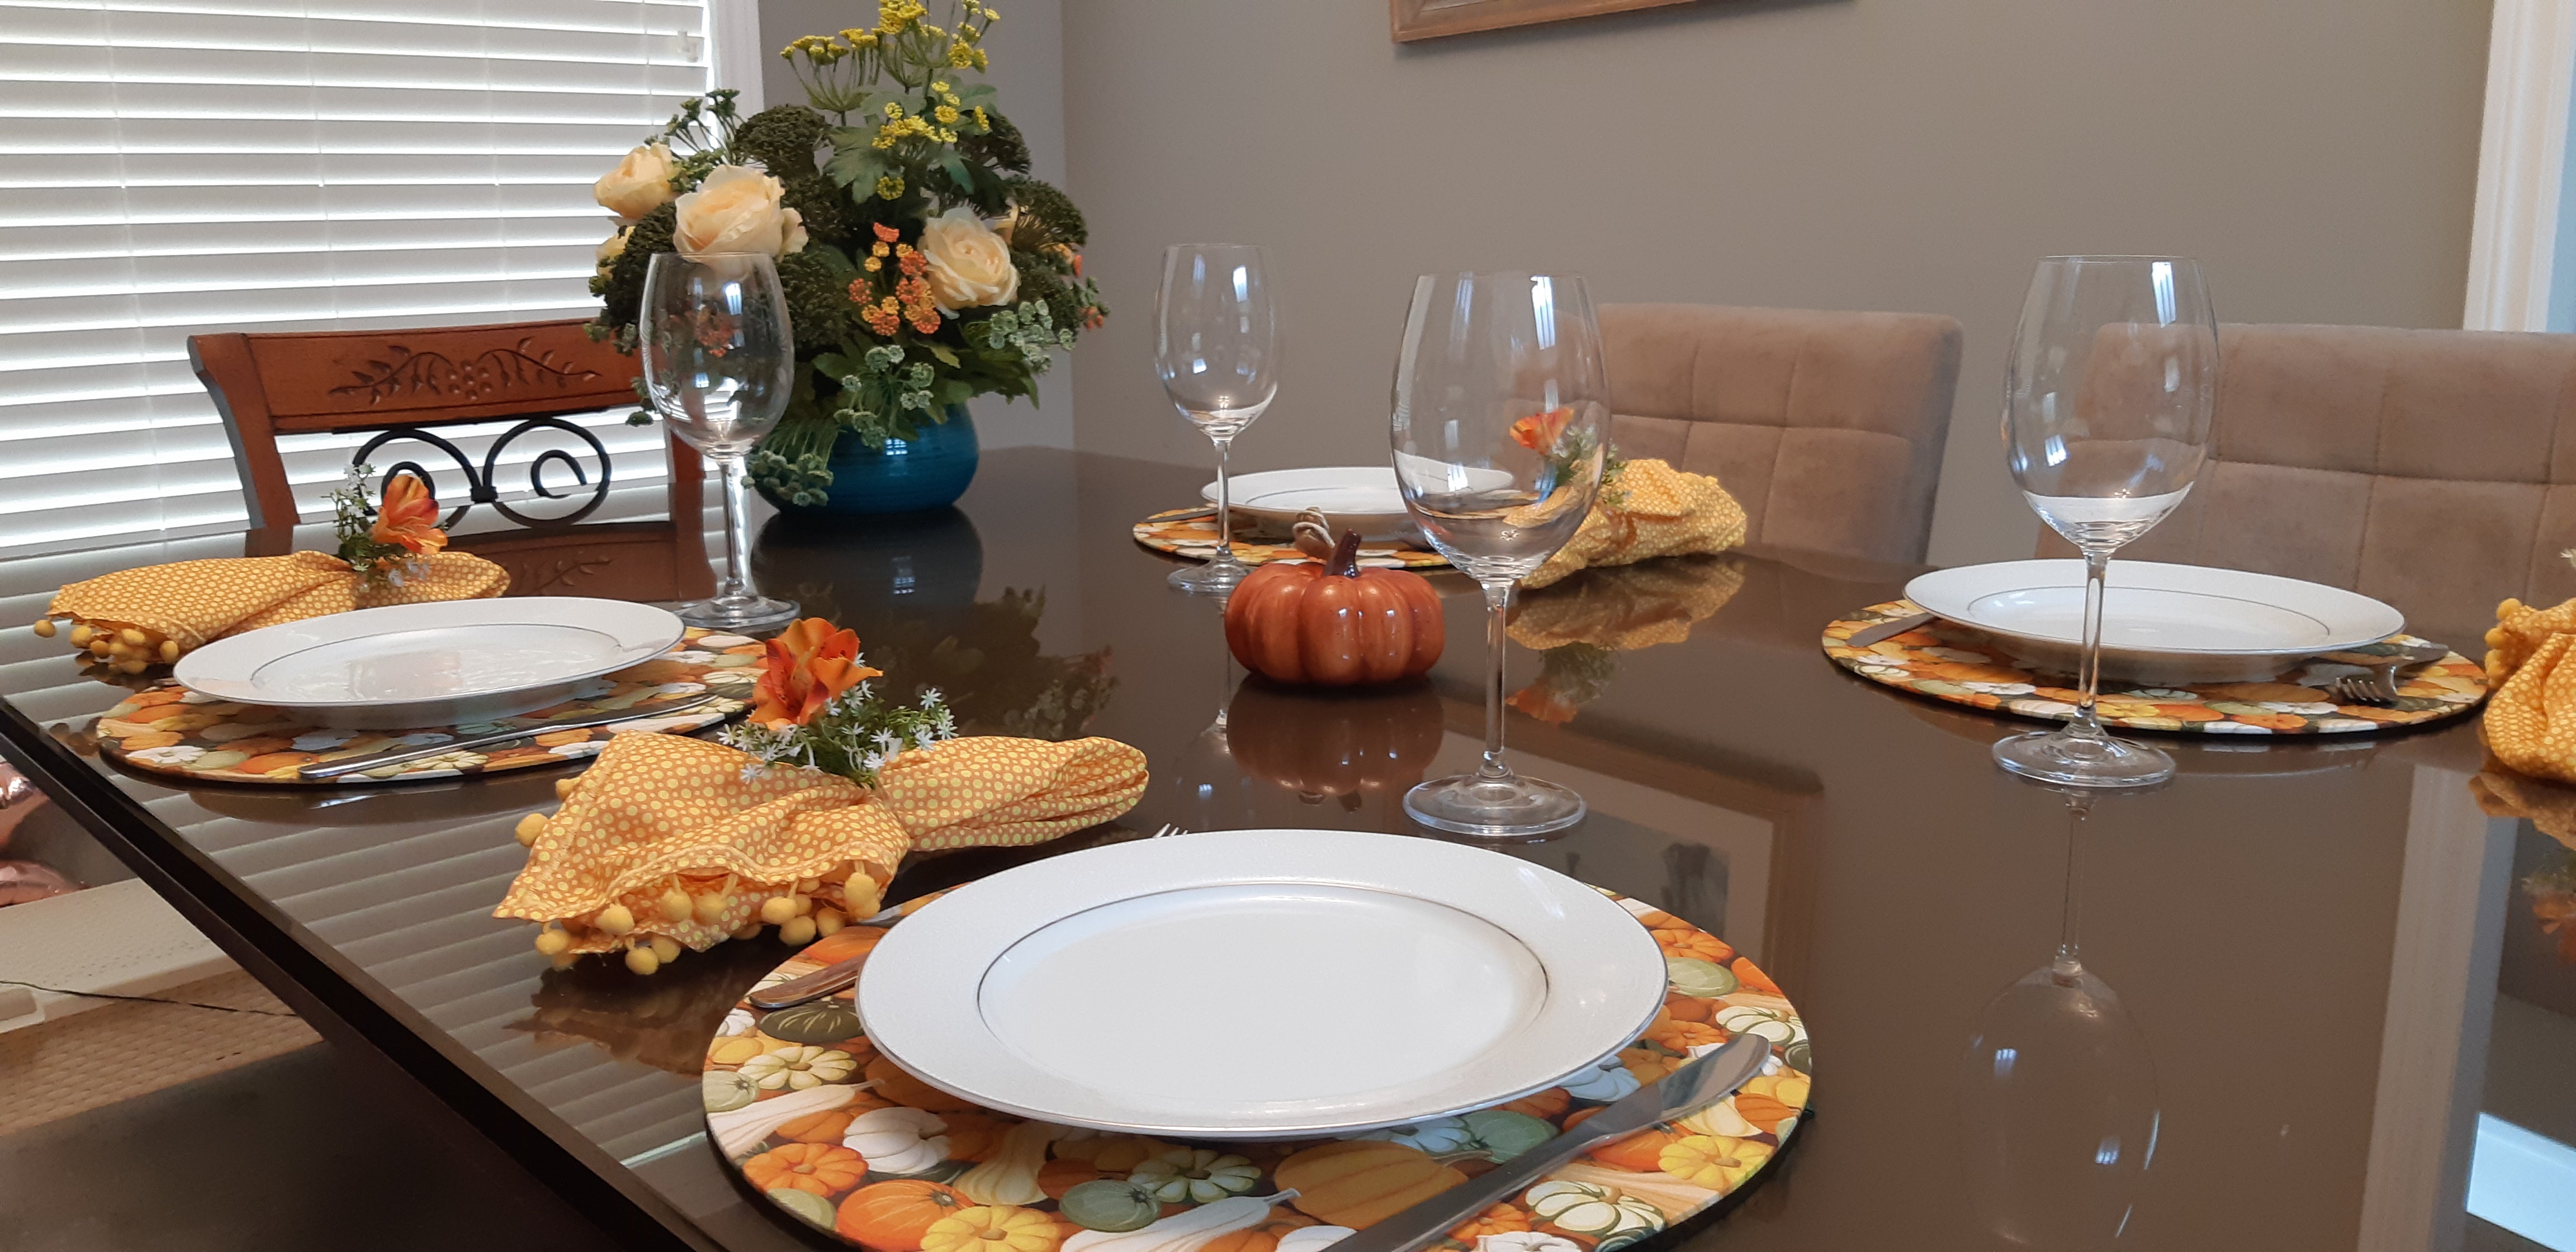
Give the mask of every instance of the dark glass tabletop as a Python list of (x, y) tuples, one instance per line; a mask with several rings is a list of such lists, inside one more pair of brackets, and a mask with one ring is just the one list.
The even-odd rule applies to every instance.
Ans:
[[(1671, 1238), (1693, 1247), (2317, 1247), (2528, 1246), (2465, 1215), (2576, 1205), (2576, 1068), (2576, 947), (2544, 927), (2527, 882), (2565, 881), (2569, 852), (2525, 822), (2481, 815), (2468, 788), (2482, 761), (2473, 719), (2416, 733), (2304, 743), (2167, 737), (2182, 774), (2161, 790), (2080, 801), (1999, 773), (1987, 747), (2016, 724), (1881, 689), (1837, 670), (1816, 647), (1822, 623), (1898, 594), (1908, 570), (1759, 552), (1582, 575), (1525, 603), (1510, 733), (1520, 767), (1583, 792), (1593, 814), (1564, 837), (1501, 849), (1661, 906), (1732, 941), (1781, 984), (1813, 1033), (1814, 1116), (1734, 1211)], [(523, 859), (513, 824), (552, 803), (557, 769), (368, 790), (187, 787), (106, 766), (76, 732), (123, 692), (80, 674), (61, 643), (12, 629), (0, 647), (8, 751), (190, 915), (335, 1038), (376, 1049), (631, 1244), (790, 1249), (811, 1240), (736, 1188), (703, 1137), (697, 1074), (703, 1045), (739, 994), (789, 951), (771, 939), (725, 944), (641, 979), (606, 961), (552, 971), (527, 925), (490, 916)], [(1403, 832), (1402, 791), (1476, 757), (1484, 649), (1474, 588), (1449, 584), (1449, 651), (1426, 685), (1322, 696), (1251, 680), (1225, 655), (1217, 606), (1166, 587), (1170, 562), (1131, 541), (1134, 520), (1193, 498), (1203, 472), (1052, 450), (995, 451), (959, 508), (925, 516), (764, 526), (754, 561), (764, 588), (857, 629), (874, 665), (943, 687), (972, 732), (1116, 737), (1145, 751), (1154, 775), (1141, 804), (1120, 822), (1034, 849), (917, 858), (888, 898), (941, 888), (1011, 864), (1159, 828), (1331, 827)], [(0, 562), (0, 603), (31, 621), (55, 585), (138, 563), (245, 551), (241, 535)], [(2004, 992), (2048, 964), (2071, 925), (2088, 975), (2115, 994), (2128, 1020), (2056, 1020), (2046, 986)], [(2015, 1069), (2059, 1097), (2034, 1105), (1997, 1096)], [(632, 584), (574, 561), (571, 595)]]

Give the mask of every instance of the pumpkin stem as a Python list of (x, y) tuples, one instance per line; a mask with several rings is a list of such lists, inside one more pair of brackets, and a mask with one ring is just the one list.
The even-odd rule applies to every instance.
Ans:
[(1362, 538), (1356, 530), (1348, 530), (1341, 533), (1326, 568), (1327, 575), (1356, 578), (1360, 572), (1357, 562), (1357, 553)]

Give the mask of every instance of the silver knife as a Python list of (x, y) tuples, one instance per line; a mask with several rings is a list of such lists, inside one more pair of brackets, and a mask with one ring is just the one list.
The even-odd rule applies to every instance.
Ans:
[(1758, 1035), (1740, 1034), (1724, 1046), (1612, 1104), (1568, 1132), (1504, 1162), (1498, 1167), (1332, 1243), (1330, 1252), (1409, 1252), (1541, 1180), (1547, 1173), (1593, 1147), (1715, 1103), (1758, 1074), (1771, 1053), (1770, 1041)]
[(594, 728), (632, 720), (668, 716), (693, 710), (717, 698), (714, 693), (702, 693), (692, 698), (643, 710), (629, 709), (609, 711), (585, 717), (557, 720), (427, 745), (304, 765), (297, 770), (300, 777), (309, 780), (322, 780), (419, 759), (505, 743), (563, 730)]
[(1855, 632), (1844, 642), (1845, 646), (1863, 648), (1929, 624), (1938, 619), (1937, 615), (1929, 612), (1920, 612), (1915, 614), (1879, 623)]
[(746, 996), (747, 1003), (764, 1010), (776, 1010), (833, 994), (856, 983), (865, 959), (863, 955), (842, 960), (817, 971), (768, 987), (755, 990)]

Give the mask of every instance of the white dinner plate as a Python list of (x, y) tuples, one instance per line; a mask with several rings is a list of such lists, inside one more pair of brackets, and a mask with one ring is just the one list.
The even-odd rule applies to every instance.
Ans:
[(1112, 845), (1030, 863), (956, 889), (902, 922), (871, 952), (855, 1000), (872, 1044), (921, 1079), (980, 1105), (1061, 1124), (1189, 1138), (1289, 1138), (1347, 1133), (1455, 1114), (1539, 1091), (1619, 1050), (1653, 1018), (1667, 987), (1665, 960), (1645, 928), (1621, 905), (1564, 875), (1499, 853), (1420, 838), (1321, 829), (1217, 832)]
[[(1301, 512), (1309, 507), (1322, 510), (1336, 530), (1357, 529), (1366, 540), (1410, 537), (1416, 533), (1390, 466), (1319, 467), (1266, 471), (1234, 476), (1229, 481), (1231, 509), (1284, 535)], [(1216, 485), (1212, 480), (1201, 489), (1204, 502), (1216, 503)]]
[(174, 673), (182, 684), (209, 697), (292, 710), (322, 725), (349, 727), (425, 727), (483, 720), (556, 704), (582, 681), (648, 660), (682, 638), (683, 624), (668, 610), (623, 601), (570, 597), (528, 597), (446, 601), (367, 608), (268, 627), (208, 644), (180, 658)]
[[(2104, 671), (2106, 678), (2161, 685), (2269, 680), (2317, 654), (2374, 643), (2404, 629), (2402, 613), (2370, 597), (2313, 582), (2215, 567), (2114, 560), (2109, 567), (2104, 606)], [(2085, 574), (2082, 560), (2060, 559), (2004, 562), (1937, 570), (1909, 582), (1906, 597), (1931, 613), (1990, 632), (2016, 662), (2057, 672), (2073, 672), (2081, 645)]]

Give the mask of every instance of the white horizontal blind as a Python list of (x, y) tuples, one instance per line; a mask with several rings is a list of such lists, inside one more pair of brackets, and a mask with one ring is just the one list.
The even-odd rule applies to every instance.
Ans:
[[(186, 336), (204, 332), (457, 325), (583, 316), (596, 307), (585, 286), (607, 222), (588, 185), (686, 98), (708, 87), (705, 0), (0, 0), (0, 376), (0, 553), (236, 525), (246, 512), (221, 421), (186, 362)], [(662, 475), (659, 432), (628, 429), (598, 422), (626, 483)], [(290, 440), (287, 463), (302, 496), (316, 496), (337, 473), (327, 452), (354, 440)]]

